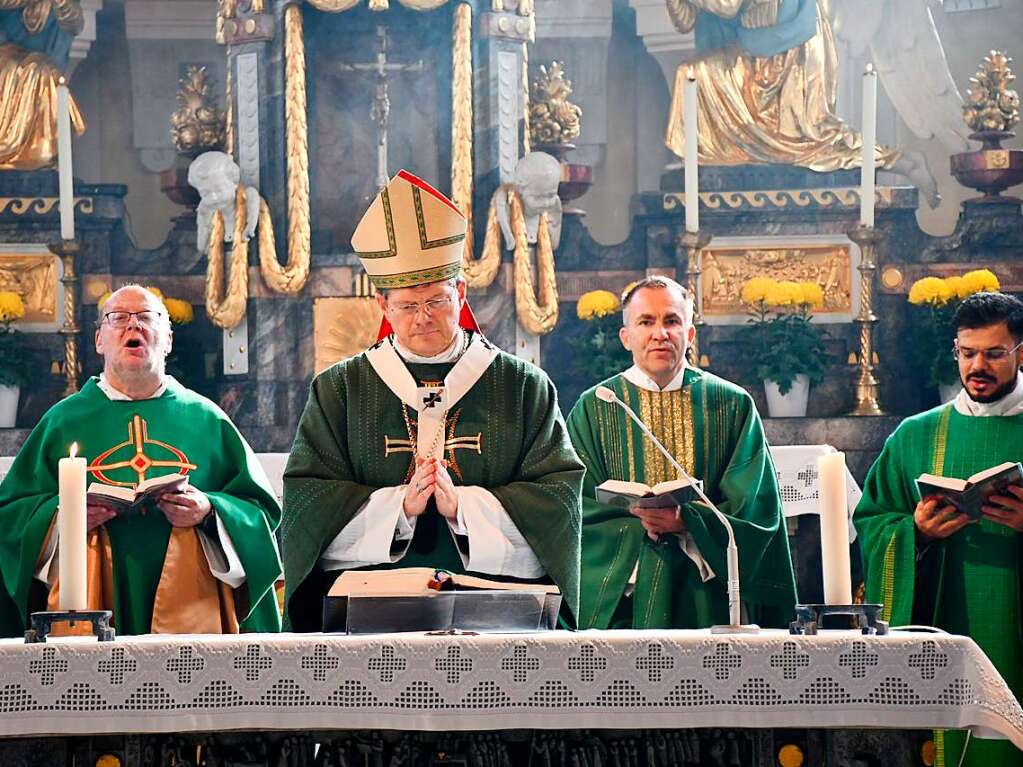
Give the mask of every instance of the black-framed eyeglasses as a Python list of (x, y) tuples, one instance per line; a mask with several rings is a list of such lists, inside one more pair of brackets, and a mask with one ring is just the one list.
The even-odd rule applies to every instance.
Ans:
[(112, 327), (116, 329), (122, 329), (128, 326), (134, 316), (139, 325), (144, 327), (151, 328), (160, 322), (166, 315), (160, 312), (152, 310), (143, 310), (134, 312), (124, 311), (112, 311), (104, 313), (103, 320)]
[(1004, 361), (1007, 359), (1023, 346), (1023, 342), (1021, 342), (1009, 350), (1003, 347), (994, 347), (989, 349), (981, 350), (969, 348), (961, 348), (956, 341), (952, 351), (954, 359), (959, 360), (971, 361), (980, 356), (986, 361), (992, 363), (996, 363)]

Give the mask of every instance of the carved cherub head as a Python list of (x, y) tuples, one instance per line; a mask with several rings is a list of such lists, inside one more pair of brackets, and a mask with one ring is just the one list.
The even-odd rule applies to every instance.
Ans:
[(561, 171), (560, 163), (552, 156), (543, 152), (530, 152), (520, 159), (516, 166), (514, 174), (514, 184), (522, 199), (524, 213), (528, 217), (536, 215), (541, 212), (551, 210), (558, 205), (558, 188), (560, 183)]
[(200, 206), (218, 208), (233, 203), (237, 186), (240, 180), (240, 169), (231, 156), (223, 152), (211, 151), (200, 155), (189, 165), (188, 182), (199, 192), (201, 199)]

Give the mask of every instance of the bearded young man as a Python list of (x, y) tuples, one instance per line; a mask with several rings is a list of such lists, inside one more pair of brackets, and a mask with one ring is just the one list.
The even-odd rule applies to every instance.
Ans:
[[(934, 496), (917, 500), (913, 481), (922, 473), (962, 478), (1004, 462), (1023, 459), (1023, 302), (1004, 293), (977, 293), (963, 301), (955, 315), (956, 336), (953, 349), (964, 389), (953, 401), (904, 420), (889, 438), (867, 477), (854, 519), (861, 541), (866, 575), (867, 602), (885, 602), (884, 616), (894, 624), (925, 624), (972, 637), (989, 657), (1018, 698), (1023, 690), (1023, 645), (1021, 641), (1021, 531), (1023, 527), (1023, 486), (1010, 486), (1005, 493), (990, 496), (977, 523)], [(966, 765), (1023, 765), (1023, 755), (1009, 743), (975, 739), (969, 744)], [(949, 731), (936, 741), (945, 750), (945, 763), (957, 763), (964, 739), (961, 733)]]
[[(681, 285), (666, 277), (648, 277), (629, 288), (623, 297), (623, 325), (619, 338), (633, 357), (634, 366), (603, 383), (640, 416), (676, 460), (694, 477), (702, 480), (705, 494), (732, 520), (739, 555), (742, 599), (749, 618), (762, 625), (783, 626), (791, 619), (796, 594), (776, 477), (761, 423), (751, 396), (738, 386), (686, 364), (686, 353), (695, 336), (691, 298)], [(674, 468), (617, 404), (598, 400), (595, 386), (582, 395), (568, 417), (569, 434), (587, 469), (582, 496), (584, 513), (580, 628), (701, 628), (728, 622), (726, 532), (711, 510), (699, 503), (655, 509), (603, 505), (595, 499), (595, 487), (610, 478), (652, 484), (677, 478)]]
[(224, 413), (212, 402), (183, 386), (165, 372), (165, 360), (172, 347), (172, 330), (164, 305), (153, 293), (139, 286), (125, 286), (111, 294), (101, 308), (95, 338), (97, 352), (104, 357), (103, 373), (88, 380), (79, 392), (52, 406), (33, 430), (0, 487), (0, 565), (12, 610), (2, 626), (8, 636), (23, 633), (30, 611), (56, 609), (59, 587), (56, 561), (60, 548), (55, 522), (58, 499), (57, 464), (74, 442), (87, 461), (90, 481), (132, 487), (144, 480), (172, 473), (188, 475), (188, 485), (180, 491), (163, 493), (138, 514), (121, 515), (109, 505), (88, 504), (89, 609), (110, 609), (118, 634), (173, 633), (229, 633), (280, 630), (280, 618), (273, 586), (282, 572), (274, 535), (281, 513), (270, 485), (254, 453)]
[(353, 246), (375, 286), (385, 320), (380, 342), (366, 352), (336, 364), (314, 378), (285, 473), (282, 540), (286, 578), (286, 623), (295, 631), (321, 631), (323, 598), (340, 573), (349, 569), (423, 566), (504, 579), (535, 580), (558, 584), (570, 613), (577, 611), (579, 583), (580, 497), (583, 469), (571, 447), (552, 383), (541, 370), (492, 346), (479, 332), (465, 302), (466, 285), (460, 276), (466, 220), (449, 199), (417, 177), (402, 170), (369, 206), (352, 239)]

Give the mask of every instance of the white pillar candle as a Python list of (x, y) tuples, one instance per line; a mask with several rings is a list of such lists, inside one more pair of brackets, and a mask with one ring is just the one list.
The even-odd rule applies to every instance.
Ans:
[(86, 542), (87, 527), (86, 506), (86, 458), (76, 457), (77, 445), (73, 444), (68, 458), (60, 458), (58, 468), (59, 488), (58, 513), (59, 609), (64, 610), (87, 610), (87, 551)]
[(817, 457), (818, 475), (820, 531), (821, 538), (824, 603), (831, 605), (847, 605), (852, 603), (851, 575), (849, 549), (848, 520), (848, 503), (846, 489), (846, 467), (844, 453), (836, 452)]
[(56, 115), (58, 147), (59, 204), (61, 237), (64, 240), (74, 240), (74, 208), (72, 162), (70, 107), (69, 91), (65, 79), (61, 76), (57, 89), (57, 111)]
[(690, 232), (699, 232), (698, 148), (698, 113), (697, 82), (691, 67), (684, 82), (684, 92), (683, 107), (685, 156), (684, 165), (685, 219), (686, 230)]
[(876, 72), (869, 63), (863, 74), (862, 109), (863, 115), (862, 134), (860, 225), (873, 228), (875, 220), (875, 159), (876, 137), (877, 79)]

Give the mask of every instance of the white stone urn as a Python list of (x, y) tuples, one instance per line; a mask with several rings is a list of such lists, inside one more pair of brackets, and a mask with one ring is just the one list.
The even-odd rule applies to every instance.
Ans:
[(0, 385), (0, 428), (14, 428), (20, 392), (20, 387), (16, 386)]
[(788, 392), (782, 395), (776, 382), (766, 379), (764, 381), (765, 392), (768, 406), (769, 417), (805, 417), (807, 410), (808, 397), (810, 385), (808, 376), (804, 374), (798, 374)]

